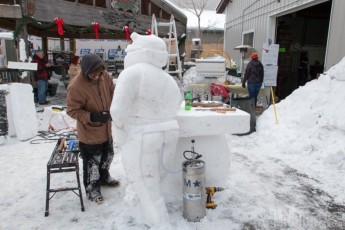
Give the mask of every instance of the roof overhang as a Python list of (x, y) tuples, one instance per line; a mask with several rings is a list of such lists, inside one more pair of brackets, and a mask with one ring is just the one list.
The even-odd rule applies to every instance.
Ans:
[(216, 9), (216, 12), (219, 13), (224, 13), (225, 9), (230, 2), (232, 2), (232, 0), (221, 0)]
[(185, 14), (177, 7), (176, 7), (168, 1), (162, 0), (151, 0), (151, 2), (152, 2), (158, 6), (162, 9), (163, 9), (168, 13), (174, 15), (175, 19), (181, 22), (182, 24), (187, 25), (187, 18)]
[[(76, 4), (75, 2), (56, 0), (53, 9), (51, 6), (51, 1), (43, 0), (35, 0), (35, 10), (33, 16), (23, 16), (19, 19), (14, 17), (8, 18), (0, 16), (0, 28), (15, 32), (15, 40), (18, 32), (20, 32), (25, 21), (28, 34), (40, 37), (48, 37), (71, 38), (79, 39), (84, 38), (88, 39), (95, 38), (95, 34), (91, 22), (98, 22), (101, 26), (99, 33), (99, 39), (127, 39), (123, 30), (123, 26), (126, 25), (132, 26), (131, 30), (144, 35), (147, 28), (151, 28), (152, 20), (152, 15), (133, 14), (117, 10), (106, 8), (95, 7), (84, 4)], [(176, 20), (176, 28), (179, 35), (186, 32), (187, 17), (177, 9), (160, 0), (150, 0), (154, 3), (157, 2), (157, 6), (169, 14), (173, 14)], [(61, 35), (57, 34), (57, 27), (54, 22), (54, 17), (61, 16), (64, 21), (63, 29), (65, 34)]]
[(14, 5), (0, 4), (0, 18), (20, 18), (22, 17), (21, 6), (19, 5)]

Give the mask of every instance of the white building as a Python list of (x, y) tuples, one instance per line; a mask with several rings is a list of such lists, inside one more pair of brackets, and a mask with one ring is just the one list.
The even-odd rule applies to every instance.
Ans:
[(332, 66), (340, 61), (345, 55), (345, 25), (344, 27), (345, 16), (344, 12), (345, 6), (345, 0), (230, 0), (221, 0), (217, 7), (217, 13), (226, 13), (225, 34), (224, 45), (225, 49), (237, 63), (241, 62), (241, 53), (233, 48), (239, 45), (248, 45), (254, 48), (247, 52), (246, 59), (253, 52), (257, 52), (261, 58), (263, 50), (263, 44), (271, 42), (280, 45), (278, 64), (278, 71), (276, 95), (283, 99), (300, 85), (298, 78), (300, 74), (302, 60), (307, 62), (308, 80), (313, 78), (310, 74), (310, 70), (314, 68), (317, 61), (327, 70)]

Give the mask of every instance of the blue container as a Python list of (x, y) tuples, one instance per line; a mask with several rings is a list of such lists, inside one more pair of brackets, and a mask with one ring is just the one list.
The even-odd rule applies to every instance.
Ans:
[(68, 143), (68, 146), (67, 150), (69, 151), (73, 151), (75, 147), (76, 143), (76, 141), (72, 140), (71, 139)]

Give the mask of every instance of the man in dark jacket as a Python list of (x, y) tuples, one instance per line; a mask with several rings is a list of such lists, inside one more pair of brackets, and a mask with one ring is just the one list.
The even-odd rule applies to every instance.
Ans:
[(111, 123), (111, 117), (109, 112), (115, 88), (113, 81), (105, 69), (102, 59), (97, 54), (89, 54), (82, 57), (81, 67), (81, 71), (68, 86), (67, 91), (67, 114), (77, 120), (77, 128), (80, 151), (83, 161), (83, 180), (87, 195), (89, 199), (98, 203), (103, 203), (100, 187), (102, 185), (115, 187), (119, 186), (119, 182), (111, 177), (109, 173), (110, 166), (114, 156)]
[(50, 79), (49, 73), (47, 68), (51, 66), (50, 65), (44, 57), (44, 55), (43, 50), (37, 50), (34, 55), (33, 58), (32, 62), (37, 63), (37, 71), (34, 71), (34, 79), (37, 85), (38, 103), (41, 105), (45, 105), (50, 103), (46, 100), (46, 96), (48, 88), (48, 83), (49, 77)]
[(246, 68), (244, 77), (242, 83), (242, 87), (244, 88), (246, 87), (245, 83), (248, 82), (247, 86), (249, 95), (250, 95), (250, 98), (254, 98), (255, 103), (255, 107), (257, 103), (257, 97), (261, 88), (264, 76), (264, 69), (262, 63), (258, 60), (258, 56), (256, 52), (251, 55), (251, 60), (248, 64)]

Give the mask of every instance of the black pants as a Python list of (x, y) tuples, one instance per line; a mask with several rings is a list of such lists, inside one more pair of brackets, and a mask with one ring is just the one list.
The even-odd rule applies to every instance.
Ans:
[(106, 181), (109, 176), (109, 169), (114, 156), (113, 143), (112, 141), (108, 141), (101, 144), (97, 144), (93, 145), (85, 144), (81, 142), (79, 143), (80, 153), (83, 160), (83, 181), (85, 188), (91, 183), (99, 184), (102, 181)]

